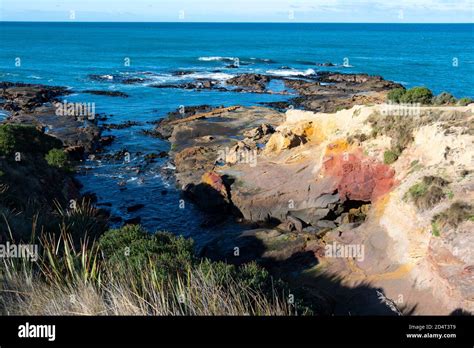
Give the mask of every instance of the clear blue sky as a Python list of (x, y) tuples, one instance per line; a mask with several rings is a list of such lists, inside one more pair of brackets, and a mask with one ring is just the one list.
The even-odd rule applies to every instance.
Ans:
[(474, 22), (474, 0), (311, 0), (146, 0), (0, 0), (0, 20), (9, 21), (148, 21), (231, 22), (397, 22), (445, 22), (449, 23), (464, 22)]

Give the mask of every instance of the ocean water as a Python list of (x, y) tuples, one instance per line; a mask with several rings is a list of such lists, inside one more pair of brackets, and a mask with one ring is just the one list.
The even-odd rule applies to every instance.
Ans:
[[(408, 87), (425, 85), (436, 93), (447, 91), (458, 97), (466, 96), (474, 97), (474, 24), (227, 24), (193, 23), (22, 23), (0, 22), (0, 81), (15, 81), (67, 86), (78, 92), (65, 98), (72, 102), (94, 102), (98, 113), (110, 115), (109, 123), (118, 123), (130, 120), (141, 122), (137, 127), (103, 132), (117, 136), (116, 141), (105, 150), (111, 152), (126, 149), (133, 155), (131, 163), (108, 164), (92, 160), (86, 162), (79, 177), (84, 186), (83, 190), (95, 192), (100, 203), (109, 203), (112, 214), (126, 218), (141, 217), (143, 225), (150, 230), (166, 230), (192, 237), (200, 244), (215, 237), (217, 233), (235, 233), (243, 227), (230, 222), (207, 228), (208, 218), (186, 202), (184, 209), (180, 208), (180, 196), (173, 183), (161, 175), (162, 168), (169, 166), (165, 158), (137, 173), (133, 167), (142, 163), (144, 155), (151, 152), (168, 151), (168, 142), (142, 135), (140, 131), (154, 127), (147, 121), (154, 121), (182, 105), (256, 105), (262, 102), (286, 100), (283, 96), (261, 94), (150, 88), (149, 84), (181, 82), (201, 77), (211, 77), (223, 80), (239, 73), (254, 72), (283, 76), (310, 75), (320, 70), (376, 74), (401, 83)], [(80, 93), (84, 89), (117, 90), (129, 94), (130, 98), (115, 98)], [(131, 85), (121, 84), (119, 79), (129, 77), (146, 77), (150, 81)], [(134, 213), (127, 213), (126, 207), (138, 203), (145, 204), (145, 208)], [(95, 81), (89, 78), (90, 73), (110, 77), (104, 81)], [(181, 76), (172, 75), (177, 70), (190, 70), (192, 74)], [(336, 67), (318, 67), (315, 63), (333, 62)], [(237, 59), (241, 62), (239, 68), (229, 68)], [(117, 183), (126, 182), (125, 189)]]

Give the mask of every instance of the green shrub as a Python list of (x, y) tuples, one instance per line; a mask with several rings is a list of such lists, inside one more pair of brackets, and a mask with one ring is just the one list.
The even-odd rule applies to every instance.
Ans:
[(457, 102), (457, 105), (460, 106), (466, 106), (474, 102), (471, 98), (463, 97), (464, 98), (460, 98)]
[(445, 105), (454, 104), (456, 101), (455, 97), (449, 93), (447, 92), (443, 92), (441, 93), (432, 99), (432, 103), (435, 105)]
[(413, 201), (416, 207), (420, 209), (427, 209), (432, 207), (441, 201), (446, 195), (444, 188), (450, 183), (440, 177), (424, 176), (422, 180), (411, 187), (409, 189), (404, 198), (408, 198)]
[(190, 267), (194, 259), (193, 254), (193, 244), (192, 240), (181, 237), (177, 237), (169, 233), (161, 232), (150, 234), (139, 226), (135, 225), (128, 225), (120, 229), (115, 229), (107, 231), (99, 240), (99, 247), (107, 263), (113, 270), (119, 274), (126, 274), (135, 272), (139, 274), (142, 267), (150, 263), (154, 265), (158, 272), (157, 276), (161, 279), (173, 278), (178, 272), (183, 273)]
[(398, 155), (394, 152), (390, 150), (388, 150), (384, 152), (384, 163), (387, 164), (391, 164), (395, 162), (398, 158)]
[(440, 229), (437, 222), (433, 221), (431, 225), (432, 227), (432, 235), (438, 237), (440, 236)]
[(411, 103), (430, 104), (432, 100), (433, 96), (432, 91), (425, 87), (415, 87), (406, 91), (400, 98), (400, 102), (403, 103)]
[(64, 169), (68, 167), (68, 157), (66, 153), (61, 149), (52, 149), (45, 155), (45, 159), (49, 165), (55, 167)]
[(400, 103), (400, 101), (401, 97), (405, 94), (406, 90), (403, 88), (395, 88), (388, 92), (387, 99), (392, 102), (396, 103)]
[(62, 142), (58, 139), (45, 134), (34, 127), (29, 125), (11, 124), (0, 125), (0, 154), (9, 155), (14, 152), (35, 153), (45, 153), (54, 148), (58, 148), (62, 147)]
[(200, 270), (207, 274), (211, 274), (218, 281), (219, 285), (224, 286), (232, 281), (238, 282), (241, 286), (255, 290), (262, 291), (266, 291), (271, 289), (272, 285), (275, 285), (269, 273), (265, 269), (253, 262), (248, 263), (238, 266), (232, 265), (222, 262), (213, 262), (206, 259), (199, 265)]
[(15, 139), (14, 134), (11, 128), (5, 125), (1, 125), (3, 126), (0, 126), (0, 153), (3, 155), (8, 155), (14, 152), (15, 146)]

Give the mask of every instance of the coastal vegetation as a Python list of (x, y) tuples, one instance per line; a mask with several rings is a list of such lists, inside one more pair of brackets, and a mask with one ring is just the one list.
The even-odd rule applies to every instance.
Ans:
[[(4, 315), (126, 315), (289, 315), (309, 313), (309, 309), (299, 304), (288, 302), (289, 290), (282, 282), (272, 278), (267, 271), (253, 262), (238, 266), (196, 257), (192, 240), (164, 232), (150, 233), (137, 225), (127, 225), (119, 229), (107, 230), (106, 215), (86, 198), (72, 198), (71, 193), (64, 192), (64, 186), (73, 185), (71, 172), (65, 171), (70, 161), (59, 140), (43, 133), (31, 126), (5, 124), (0, 126), (1, 176), (0, 196), (1, 228), (0, 241), (4, 242), (38, 245), (38, 259), (34, 262), (30, 259), (2, 258), (0, 266), (0, 313)], [(17, 161), (11, 156), (20, 153)]]
[(48, 164), (51, 166), (59, 168), (66, 168), (68, 163), (68, 158), (66, 153), (61, 149), (52, 149), (46, 154), (45, 158)]
[(384, 163), (387, 164), (391, 164), (395, 162), (398, 158), (398, 155), (394, 152), (390, 150), (388, 150), (384, 152)]
[(434, 96), (432, 91), (425, 87), (414, 87), (410, 89), (406, 89), (401, 87), (402, 88), (395, 88), (389, 91), (387, 95), (387, 100), (394, 103), (409, 104), (413, 104), (418, 103), (422, 105), (437, 105), (435, 106), (451, 105), (466, 106), (474, 101), (470, 98), (465, 97), (457, 99), (451, 94), (447, 92), (442, 92), (438, 95)]
[(108, 231), (96, 241), (84, 236), (80, 244), (76, 245), (70, 232), (65, 230), (58, 236), (43, 234), (40, 239), (40, 256), (36, 263), (23, 259), (4, 259), (0, 267), (0, 313), (4, 315), (208, 315), (293, 315), (310, 313), (308, 308), (288, 300), (290, 292), (281, 281), (276, 281), (262, 268), (253, 262), (238, 266), (198, 258), (194, 255), (192, 240), (162, 232), (150, 234), (138, 226), (126, 226), (122, 228)]
[[(313, 80), (289, 79), (283, 82), (299, 93), (299, 110), (288, 111), (260, 106), (189, 107), (156, 121), (147, 134), (170, 141), (171, 152), (135, 152), (133, 164), (121, 164), (128, 149), (103, 149), (113, 142), (117, 134), (102, 135), (102, 131), (137, 126), (135, 122), (101, 123), (53, 116), (49, 98), (41, 99), (47, 86), (7, 86), (2, 90), (12, 114), (0, 128), (0, 242), (30, 243), (39, 247), (36, 261), (11, 258), (2, 259), (0, 267), (0, 314), (141, 315), (263, 315), (393, 313), (392, 309), (377, 300), (369, 310), (356, 290), (337, 279), (355, 266), (367, 271), (367, 276), (377, 276), (399, 261), (400, 250), (387, 258), (386, 250), (398, 245), (381, 243), (379, 248), (365, 242), (380, 234), (380, 220), (388, 231), (401, 239), (412, 233), (410, 226), (400, 226), (399, 214), (418, 214), (411, 219), (448, 243), (459, 237), (453, 223), (463, 227), (473, 219), (472, 209), (458, 202), (470, 179), (468, 160), (464, 154), (465, 146), (469, 147), (471, 108), (451, 108), (454, 99), (447, 92), (436, 97), (426, 88), (392, 90), (400, 85), (375, 76), (337, 73), (320, 75), (332, 88)], [(171, 164), (173, 178), (185, 197), (205, 212), (203, 225), (213, 227), (218, 233), (196, 250), (192, 240), (166, 232), (147, 230), (139, 225), (141, 217), (150, 216), (145, 201), (131, 199), (129, 177), (118, 180), (114, 166), (105, 167), (114, 175), (106, 183), (118, 184), (121, 206), (105, 199), (100, 190), (81, 194), (81, 186), (74, 176), (76, 161), (92, 158), (102, 165), (117, 164), (142, 185), (153, 161), (161, 170), (163, 162)], [(435, 103), (446, 107), (420, 107), (416, 118), (388, 113), (382, 107), (388, 93), (401, 102)], [(339, 243), (341, 236), (365, 248), (352, 255), (355, 264), (340, 263), (325, 253), (327, 244)], [(259, 83), (273, 78), (246, 74), (237, 80), (234, 93), (269, 92), (267, 84)], [(253, 225), (240, 234), (217, 231), (220, 222), (230, 216)], [(436, 267), (443, 263), (431, 249), (421, 256)], [(426, 234), (409, 243), (426, 245), (431, 236)], [(459, 271), (453, 287), (463, 287), (464, 273)], [(427, 299), (419, 313), (430, 313), (431, 300)], [(403, 194), (407, 204), (394, 207)], [(157, 193), (170, 196), (170, 187)], [(364, 291), (370, 295), (375, 290), (369, 285)], [(303, 196), (308, 205), (298, 203)], [(109, 222), (122, 227), (110, 228)], [(211, 82), (206, 88), (217, 89)]]
[(417, 183), (410, 187), (405, 197), (411, 200), (415, 205), (418, 209), (424, 210), (432, 207), (441, 201), (446, 195), (446, 191), (445, 189), (449, 182), (440, 177), (430, 176), (425, 176)]
[(433, 217), (432, 223), (443, 228), (450, 227), (455, 228), (464, 221), (471, 220), (474, 218), (474, 207), (467, 203), (458, 201), (453, 203), (446, 209)]

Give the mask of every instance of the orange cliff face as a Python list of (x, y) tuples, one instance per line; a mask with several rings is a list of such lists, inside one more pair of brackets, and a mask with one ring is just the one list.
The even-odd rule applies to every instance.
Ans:
[(350, 145), (344, 140), (337, 140), (327, 146), (323, 162), (323, 175), (337, 178), (337, 188), (340, 195), (341, 199), (368, 201), (374, 202), (379, 198), (390, 191), (395, 184), (395, 171), (388, 165), (381, 163), (375, 159), (364, 155), (361, 148), (355, 147)]

